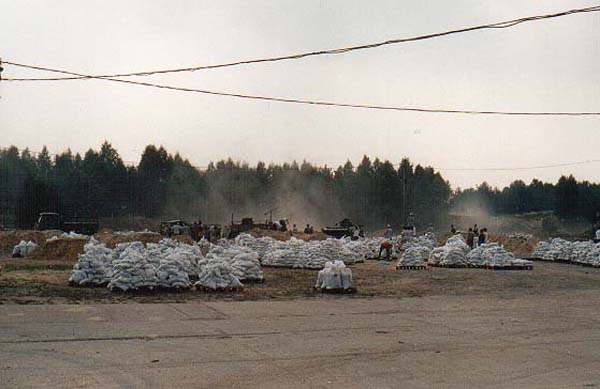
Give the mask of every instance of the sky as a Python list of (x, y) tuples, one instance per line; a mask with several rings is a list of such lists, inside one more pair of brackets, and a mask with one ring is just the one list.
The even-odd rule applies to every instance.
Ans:
[[(99, 80), (48, 82), (0, 82), (0, 148), (12, 145), (37, 151), (46, 145), (52, 153), (69, 149), (83, 153), (90, 147), (98, 149), (104, 139), (112, 143), (125, 161), (137, 162), (146, 144), (163, 145), (170, 153), (178, 152), (199, 167), (227, 157), (250, 163), (301, 160), (334, 167), (348, 160), (358, 164), (364, 154), (398, 163), (404, 156), (421, 165), (434, 166), (456, 188), (474, 186), (484, 181), (502, 187), (517, 179), (555, 181), (563, 174), (573, 174), (579, 179), (600, 182), (600, 163), (545, 169), (502, 171), (459, 171), (447, 169), (528, 167), (600, 159), (600, 117), (514, 117), (434, 114), (310, 106), (248, 100), (154, 89)], [(166, 1), (0, 0), (0, 55), (4, 60), (94, 74), (115, 73), (195, 66), (349, 46), (597, 5), (595, 1), (465, 1), (349, 1), (286, 0), (270, 1)], [(600, 111), (600, 13), (587, 13), (520, 25), (509, 29), (481, 31), (336, 55), (175, 74), (141, 77), (140, 81), (229, 92), (338, 102), (453, 109), (536, 111)], [(3, 77), (49, 77), (53, 74), (4, 66)]]

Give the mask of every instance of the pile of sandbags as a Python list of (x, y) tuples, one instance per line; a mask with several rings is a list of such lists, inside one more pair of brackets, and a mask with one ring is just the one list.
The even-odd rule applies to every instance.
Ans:
[(501, 246), (494, 242), (480, 245), (469, 252), (467, 255), (468, 264), (476, 266), (505, 267), (516, 267), (533, 264), (529, 261), (515, 258), (514, 255), (506, 250)]
[(199, 246), (189, 245), (169, 239), (164, 239), (157, 243), (149, 243), (145, 245), (140, 241), (120, 243), (113, 249), (91, 237), (74, 267), (69, 281), (76, 285), (106, 285), (112, 290), (123, 290), (152, 289), (156, 287), (169, 288), (185, 288), (191, 286), (190, 277), (196, 277), (199, 271), (198, 262), (203, 258)]
[(427, 246), (411, 245), (410, 247), (404, 250), (398, 261), (397, 266), (421, 266), (426, 265), (432, 251), (432, 249)]
[(228, 247), (223, 247), (215, 245), (211, 247), (206, 256), (198, 265), (201, 272), (205, 266), (214, 261), (223, 261), (233, 267), (236, 277), (242, 281), (262, 281), (264, 277), (260, 261), (259, 260), (259, 254), (248, 247), (242, 246), (236, 246), (232, 245)]
[(246, 233), (242, 233), (237, 236), (234, 241), (236, 246), (240, 246), (247, 247), (256, 252), (261, 257), (271, 248), (277, 245), (278, 241), (271, 237), (263, 237), (257, 238), (251, 235)]
[(107, 288), (112, 290), (119, 289), (123, 291), (142, 289), (152, 289), (160, 285), (156, 266), (149, 262), (145, 247), (142, 242), (131, 242), (129, 243), (120, 243), (115, 250), (118, 254), (118, 258), (114, 259), (112, 263), (113, 273)]
[(12, 252), (12, 257), (23, 257), (34, 251), (38, 246), (35, 242), (31, 241), (32, 240), (28, 241), (21, 240), (19, 244), (15, 245)]
[(64, 232), (59, 235), (56, 235), (52, 236), (45, 241), (50, 242), (61, 239), (83, 239), (87, 240), (90, 239), (90, 236), (82, 234), (75, 233), (74, 231), (69, 231), (71, 232), (67, 233)]
[(325, 264), (323, 269), (318, 272), (315, 288), (321, 291), (348, 291), (353, 289), (352, 269), (347, 268), (342, 261), (336, 261), (332, 262), (328, 261)]
[(436, 248), (432, 250), (428, 260), (428, 263), (432, 265), (461, 266), (469, 265), (466, 256), (469, 253), (470, 249), (465, 240), (462, 236), (458, 234), (448, 238), (444, 246)]
[(322, 269), (326, 262), (338, 260), (348, 264), (352, 264), (358, 262), (363, 261), (364, 257), (356, 251), (353, 251), (346, 247), (344, 239), (329, 239), (321, 241), (305, 241), (296, 239), (292, 237), (289, 241), (278, 242), (265, 253), (261, 259), (262, 264), (265, 266), (298, 268), (315, 269)]
[(215, 260), (205, 265), (202, 271), (199, 275), (199, 279), (194, 285), (194, 286), (212, 290), (237, 289), (241, 288), (243, 286), (239, 279), (235, 274), (235, 269), (225, 261), (219, 260)]
[(84, 252), (80, 254), (78, 262), (74, 265), (72, 273), (68, 282), (81, 286), (92, 285), (99, 286), (108, 284), (112, 276), (112, 262), (114, 258), (115, 252), (104, 244), (99, 242), (93, 238), (84, 246)]
[(147, 243), (146, 247), (149, 261), (157, 266), (163, 265), (165, 261), (180, 269), (181, 272), (185, 272), (189, 277), (195, 277), (199, 270), (199, 262), (203, 257), (200, 248), (196, 245), (191, 245), (171, 239), (164, 238), (158, 243)]
[(552, 261), (568, 261), (581, 264), (593, 266), (600, 266), (600, 244), (592, 241), (583, 241), (573, 242), (558, 238), (554, 238), (549, 241), (540, 241), (532, 253), (532, 257)]

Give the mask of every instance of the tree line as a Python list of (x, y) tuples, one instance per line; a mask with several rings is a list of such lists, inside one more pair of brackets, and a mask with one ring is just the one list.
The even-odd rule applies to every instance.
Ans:
[(154, 219), (180, 218), (211, 223), (227, 223), (248, 216), (260, 219), (285, 217), (299, 226), (310, 223), (319, 226), (331, 225), (345, 216), (369, 228), (380, 228), (386, 224), (401, 225), (411, 211), (422, 224), (438, 221), (447, 211), (453, 194), (449, 183), (431, 167), (415, 166), (406, 157), (396, 166), (389, 161), (365, 156), (356, 167), (350, 162), (336, 168), (316, 166), (307, 161), (268, 165), (261, 161), (252, 166), (229, 159), (211, 163), (206, 170), (199, 170), (177, 153), (173, 155), (163, 148), (152, 145), (146, 147), (137, 165), (126, 165), (115, 148), (106, 141), (98, 150), (89, 149), (83, 156), (68, 150), (51, 155), (46, 147), (35, 155), (27, 149), (20, 150), (15, 147), (0, 150), (0, 219), (6, 227), (31, 228), (39, 213), (45, 211), (59, 212), (66, 218), (114, 217), (139, 216)]
[(550, 211), (562, 218), (572, 218), (585, 219), (591, 222), (597, 222), (600, 209), (600, 184), (583, 181), (577, 181), (573, 175), (560, 177), (556, 184), (542, 182), (535, 178), (528, 184), (518, 179), (502, 189), (492, 187), (485, 182), (475, 188), (455, 191), (451, 202), (454, 209), (467, 212), (470, 207), (482, 208), (495, 215)]

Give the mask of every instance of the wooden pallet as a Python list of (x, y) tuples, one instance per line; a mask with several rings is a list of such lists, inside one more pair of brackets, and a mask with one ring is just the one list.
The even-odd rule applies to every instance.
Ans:
[(533, 270), (533, 266), (531, 265), (509, 265), (505, 266), (495, 265), (487, 265), (486, 268), (492, 270)]
[(317, 290), (322, 293), (333, 294), (353, 294), (357, 292), (355, 288), (351, 288), (345, 289), (341, 288), (333, 289), (322, 289), (314, 288)]
[(600, 268), (600, 265), (596, 265), (588, 263), (575, 262), (571, 262), (572, 264), (585, 267), (598, 268)]
[(398, 270), (425, 270), (427, 269), (427, 265), (397, 265), (396, 268)]
[(466, 264), (429, 264), (427, 265), (431, 267), (448, 268), (466, 268), (473, 267)]
[(239, 292), (243, 291), (244, 287), (230, 287), (214, 289), (209, 288), (202, 286), (195, 286), (196, 290), (199, 291), (213, 293), (234, 292)]

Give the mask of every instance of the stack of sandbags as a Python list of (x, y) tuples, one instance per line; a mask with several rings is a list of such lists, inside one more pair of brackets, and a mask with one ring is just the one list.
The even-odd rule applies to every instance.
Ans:
[(83, 239), (87, 240), (90, 239), (90, 236), (82, 234), (76, 233), (74, 231), (69, 231), (71, 232), (67, 233), (64, 232), (59, 235), (53, 235), (45, 241), (49, 242), (61, 239)]
[(533, 257), (553, 261), (561, 260), (564, 261), (570, 261), (573, 253), (574, 243), (560, 238), (554, 238), (547, 242), (539, 242), (532, 254)]
[(258, 254), (260, 259), (271, 248), (277, 245), (278, 241), (271, 237), (263, 237), (257, 238), (247, 233), (243, 233), (238, 235), (235, 239), (235, 245), (249, 248)]
[(235, 274), (235, 269), (225, 261), (215, 260), (207, 264), (199, 275), (199, 280), (194, 285), (194, 286), (212, 290), (221, 290), (233, 288), (237, 289), (242, 287), (242, 284)]
[(461, 235), (454, 235), (447, 240), (444, 246), (436, 248), (432, 250), (428, 260), (429, 264), (435, 265), (458, 266), (469, 265), (466, 256), (469, 253), (470, 249)]
[(20, 243), (14, 246), (12, 254), (12, 257), (23, 257), (34, 251), (38, 246), (35, 242), (31, 241), (27, 241), (21, 240)]
[(470, 265), (483, 266), (511, 267), (512, 266), (517, 267), (525, 265), (532, 265), (530, 261), (515, 258), (514, 255), (506, 250), (501, 246), (494, 242), (480, 245), (469, 252), (467, 259)]
[(398, 261), (397, 266), (422, 266), (426, 264), (432, 251), (432, 249), (426, 246), (410, 245), (412, 246), (404, 250)]
[(199, 262), (200, 272), (207, 265), (214, 261), (224, 261), (234, 268), (235, 274), (241, 281), (263, 281), (263, 273), (259, 258), (259, 254), (248, 247), (232, 245), (226, 248), (214, 245), (209, 251), (206, 256), (206, 258)]
[(99, 242), (92, 237), (89, 242), (85, 244), (83, 253), (80, 253), (78, 262), (74, 265), (72, 273), (68, 282), (81, 286), (92, 285), (99, 286), (108, 284), (112, 276), (112, 262), (114, 258), (115, 252), (104, 244)]
[(263, 256), (261, 261), (263, 265), (267, 266), (297, 268), (318, 269), (322, 269), (326, 262), (338, 260), (348, 264), (352, 264), (363, 260), (362, 256), (344, 246), (344, 239), (329, 239), (321, 241), (303, 241), (292, 237), (289, 241), (279, 242), (268, 250)]
[(402, 246), (402, 254), (396, 266), (421, 266), (426, 264), (435, 246), (436, 242), (435, 234), (431, 233), (426, 234), (409, 240)]
[(160, 284), (157, 274), (157, 268), (153, 264), (148, 262), (147, 255), (144, 245), (140, 242), (119, 243), (115, 250), (118, 254), (118, 258), (112, 262), (113, 274), (107, 288), (112, 290), (119, 289), (123, 291), (142, 289), (152, 289)]
[(588, 251), (586, 257), (579, 263), (585, 264), (596, 267), (600, 267), (600, 244), (593, 244), (590, 250)]
[(548, 260), (554, 260), (549, 253), (551, 249), (551, 243), (544, 241), (540, 241), (533, 250), (532, 255), (533, 258), (536, 258)]
[(263, 281), (264, 279), (262, 268), (257, 253), (251, 252), (253, 253), (240, 253), (233, 257), (231, 264), (234, 270), (234, 274), (238, 277), (239, 280), (244, 282), (249, 281)]
[[(195, 276), (199, 270), (199, 263), (203, 258), (200, 248), (196, 245), (191, 245), (171, 239), (166, 238), (156, 243), (149, 243), (146, 245), (148, 261), (154, 264), (158, 267), (162, 265), (166, 262), (180, 269), (189, 276)], [(166, 287), (166, 285), (161, 285)]]
[(353, 288), (352, 270), (348, 269), (342, 261), (329, 262), (328, 260), (325, 264), (323, 269), (319, 271), (315, 288), (322, 291), (347, 291)]

